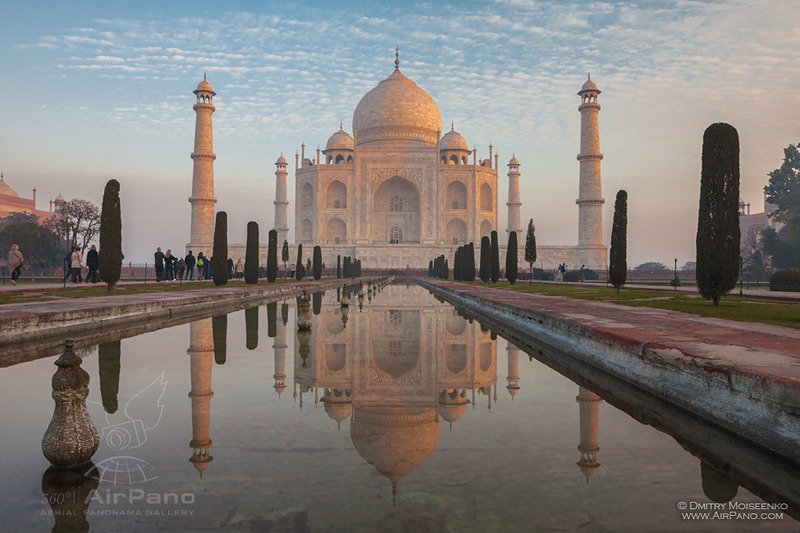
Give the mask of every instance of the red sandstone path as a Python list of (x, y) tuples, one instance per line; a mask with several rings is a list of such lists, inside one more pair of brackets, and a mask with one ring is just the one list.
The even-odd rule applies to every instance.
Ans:
[[(663, 350), (675, 349), (694, 360), (695, 364), (707, 371), (730, 375), (732, 370), (768, 381), (784, 384), (794, 389), (794, 398), (784, 398), (800, 413), (800, 330), (782, 326), (732, 321), (652, 308), (633, 307), (606, 302), (596, 302), (512, 291), (486, 286), (426, 280), (430, 283), (465, 295), (479, 298), (502, 305), (516, 306), (549, 316), (556, 320), (584, 327), (592, 331), (594, 336), (605, 337), (616, 343), (632, 347), (645, 347)], [(796, 293), (783, 293), (776, 296), (782, 299), (796, 299), (798, 316), (800, 316), (800, 296)], [(757, 291), (756, 296), (762, 296), (765, 291)]]

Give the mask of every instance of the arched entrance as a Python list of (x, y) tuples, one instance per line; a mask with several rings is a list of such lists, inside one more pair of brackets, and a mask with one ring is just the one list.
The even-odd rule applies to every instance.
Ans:
[(371, 232), (371, 239), (373, 243), (420, 243), (420, 197), (418, 189), (414, 184), (402, 177), (396, 176), (382, 183), (374, 193)]

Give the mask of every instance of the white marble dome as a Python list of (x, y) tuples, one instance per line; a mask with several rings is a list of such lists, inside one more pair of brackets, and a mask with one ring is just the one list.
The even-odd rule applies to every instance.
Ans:
[(326, 146), (326, 150), (354, 150), (354, 141), (352, 137), (340, 127), (340, 130), (334, 133), (328, 140)]
[(467, 141), (461, 134), (452, 129), (441, 138), (439, 145), (441, 150), (455, 150), (470, 151)]
[(361, 99), (354, 112), (353, 125), (358, 145), (404, 142), (417, 142), (435, 146), (438, 141), (438, 134), (441, 130), (441, 114), (437, 105), (431, 96), (423, 90), (397, 68), (389, 77), (381, 82)]

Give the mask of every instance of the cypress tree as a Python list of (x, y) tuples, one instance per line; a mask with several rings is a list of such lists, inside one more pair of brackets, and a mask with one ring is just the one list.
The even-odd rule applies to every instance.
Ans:
[(429, 277), (433, 277), (434, 275), (434, 263), (432, 259), (431, 261), (429, 261), (428, 271), (428, 275)]
[(610, 248), (609, 280), (618, 294), (621, 286), (625, 285), (627, 273), (627, 194), (626, 190), (619, 190), (616, 196)]
[(120, 196), (119, 198), (120, 185), (117, 180), (111, 179), (106, 184), (103, 197), (99, 242), (100, 246), (99, 255), (99, 270), (101, 279), (107, 283), (107, 291), (111, 292), (121, 276), (121, 269), (123, 256), (122, 251), (122, 230)]
[(225, 364), (226, 360), (227, 338), (227, 314), (224, 314), (212, 317), (212, 336), (214, 344), (214, 352), (215, 362), (220, 365)]
[(506, 260), (506, 276), (510, 284), (513, 285), (517, 279), (518, 263), (518, 259), (517, 238), (516, 231), (509, 232)]
[(480, 261), (480, 279), (485, 283), (489, 282), (491, 271), (491, 262), (490, 258), (491, 252), (490, 247), (490, 240), (488, 236), (484, 236), (481, 238)]
[(303, 267), (302, 256), (302, 244), (298, 244), (298, 252), (296, 264), (296, 269), (295, 276), (297, 281), (300, 281), (302, 278), (302, 271)]
[(525, 253), (525, 261), (530, 265), (530, 271), (529, 284), (533, 276), (533, 266), (537, 259), (536, 241), (535, 234), (535, 227), (532, 220), (530, 218), (526, 236)]
[(454, 256), (453, 271), (453, 279), (460, 282), (461, 276), (459, 271), (460, 263), (459, 257), (461, 252), (461, 247), (458, 247), (455, 252)]
[(289, 251), (289, 247), (288, 240), (285, 240), (283, 244), (282, 253), (281, 258), (282, 256), (282, 261), (284, 264), (284, 271), (286, 270), (287, 264), (290, 258)]
[(491, 280), (494, 284), (498, 281), (500, 274), (499, 251), (498, 235), (496, 230), (491, 231), (491, 247), (490, 258)]
[(466, 247), (466, 258), (465, 273), (464, 280), (471, 282), (475, 280), (476, 275), (475, 260), (474, 243), (470, 242)]
[(336, 271), (336, 275), (337, 279), (339, 279), (343, 276), (340, 275), (342, 274), (341, 269), (341, 255), (337, 255)]
[(246, 348), (249, 350), (253, 350), (257, 348), (258, 344), (258, 338), (259, 328), (258, 319), (259, 315), (258, 306), (255, 306), (245, 309), (244, 313), (245, 317), (246, 341)]
[(216, 286), (226, 285), (228, 279), (228, 267), (227, 262), (228, 254), (227, 231), (227, 213), (224, 211), (219, 211), (216, 215), (213, 248), (213, 257), (217, 259), (212, 261), (213, 281)]
[(447, 258), (443, 256), (443, 276), (442, 276), (445, 280), (449, 279), (449, 269), (448, 262)]
[(267, 279), (269, 283), (274, 282), (277, 278), (277, 272), (278, 268), (277, 261), (277, 231), (273, 229), (268, 232), (268, 244), (267, 267)]
[(700, 201), (696, 245), (697, 260), (696, 269), (697, 286), (702, 297), (712, 300), (714, 306), (719, 306), (721, 296), (735, 287), (739, 270), (740, 236), (738, 203), (740, 174), (739, 163), (739, 142), (737, 130), (726, 123), (715, 123), (706, 129), (703, 140)]
[(313, 266), (312, 270), (314, 279), (319, 280), (322, 274), (322, 260), (321, 247), (318, 245), (316, 245), (313, 250)]
[(360, 259), (359, 258), (356, 262), (357, 267), (357, 271), (356, 275), (357, 277), (361, 277), (362, 273), (362, 264)]
[(258, 284), (259, 236), (259, 228), (257, 222), (251, 221), (247, 225), (247, 234), (246, 249), (244, 271), (245, 284)]

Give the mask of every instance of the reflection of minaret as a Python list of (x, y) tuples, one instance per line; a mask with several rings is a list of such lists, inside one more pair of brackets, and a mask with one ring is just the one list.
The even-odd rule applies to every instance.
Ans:
[(190, 323), (190, 346), (187, 352), (190, 356), (191, 376), (191, 390), (189, 394), (192, 408), (192, 427), (193, 437), (190, 443), (193, 453), (190, 460), (201, 475), (213, 458), (210, 454), (210, 449), (212, 442), (209, 436), (210, 416), (210, 406), (213, 395), (211, 388), (211, 376), (214, 353), (214, 348), (211, 318)]
[(275, 381), (274, 387), (279, 395), (286, 389), (285, 383), (286, 375), (285, 367), (286, 351), (287, 346), (286, 341), (286, 326), (282, 320), (276, 320), (276, 332), (273, 346), (274, 354), (274, 373), (273, 377)]
[(581, 453), (580, 460), (576, 463), (587, 478), (587, 483), (591, 475), (593, 475), (600, 465), (597, 461), (597, 454), (599, 451), (598, 441), (599, 419), (599, 410), (602, 399), (595, 394), (581, 387), (579, 387), (579, 395), (575, 398), (579, 405), (580, 433), (580, 443), (577, 448)]
[(519, 392), (519, 349), (509, 342), (507, 345), (508, 371), (507, 381), (508, 381), (507, 389), (512, 398)]

